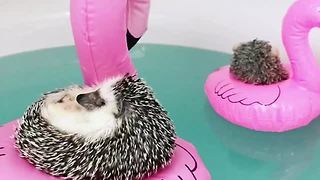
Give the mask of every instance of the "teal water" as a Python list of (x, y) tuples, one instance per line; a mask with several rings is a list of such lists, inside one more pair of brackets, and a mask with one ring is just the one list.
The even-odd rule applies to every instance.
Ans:
[[(139, 73), (152, 87), (160, 101), (168, 111), (177, 128), (178, 135), (194, 144), (197, 148), (212, 176), (216, 180), (320, 180), (320, 122), (316, 120), (307, 127), (281, 134), (256, 132), (236, 126), (225, 121), (213, 111), (206, 98), (203, 88), (207, 76), (212, 70), (229, 63), (230, 55), (217, 52), (183, 47), (159, 45), (142, 44), (134, 48), (132, 56)], [(41, 93), (72, 84), (82, 82), (81, 75), (74, 47), (63, 47), (23, 53), (0, 58), (0, 125), (8, 122), (22, 115), (27, 106), (39, 97)]]

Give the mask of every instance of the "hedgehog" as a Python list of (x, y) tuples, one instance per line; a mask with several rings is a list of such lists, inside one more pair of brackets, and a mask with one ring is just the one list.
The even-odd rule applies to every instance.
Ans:
[(130, 75), (126, 75), (107, 80), (99, 85), (91, 87), (72, 86), (44, 94), (26, 110), (17, 128), (15, 138), (15, 145), (20, 153), (21, 157), (26, 159), (37, 168), (51, 175), (66, 179), (85, 180), (118, 180), (141, 179), (149, 176), (155, 173), (160, 169), (170, 164), (175, 146), (176, 135), (174, 125), (168, 114), (155, 97), (153, 92), (142, 79)]
[(259, 85), (267, 85), (277, 83), (285, 80), (289, 78), (289, 74), (281, 63), (278, 51), (277, 49), (272, 47), (267, 41), (259, 40), (255, 39), (255, 40), (244, 43), (242, 43), (233, 49), (233, 55), (232, 62), (230, 68), (230, 72), (233, 77), (245, 83)]

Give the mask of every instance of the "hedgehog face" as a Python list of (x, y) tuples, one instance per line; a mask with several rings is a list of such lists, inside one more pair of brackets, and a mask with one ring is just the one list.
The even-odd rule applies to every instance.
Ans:
[[(47, 94), (41, 112), (42, 116), (52, 125), (64, 132), (70, 134), (76, 134), (92, 140), (101, 138), (112, 135), (115, 129), (120, 126), (121, 122), (115, 115), (118, 111), (117, 103), (112, 88), (112, 87), (117, 80), (114, 79), (103, 82), (102, 87), (94, 88), (88, 88), (74, 87), (57, 93)], [(102, 97), (99, 95), (102, 88), (104, 92)]]
[(301, 5), (297, 6), (298, 5), (291, 7), (290, 11), (297, 11), (299, 12), (299, 16), (295, 16), (295, 21), (299, 22), (306, 25), (315, 25), (316, 27), (320, 27), (320, 2), (316, 0), (311, 0), (307, 1), (299, 1), (295, 2), (300, 4)]
[(38, 168), (50, 174), (68, 179), (82, 180), (87, 179), (98, 180), (141, 179), (156, 172), (159, 168), (164, 167), (170, 163), (175, 146), (175, 133), (174, 126), (167, 113), (159, 103), (146, 83), (140, 79), (132, 76), (126, 76), (108, 80), (93, 88), (72, 87), (47, 94), (28, 108), (23, 117), (16, 133), (16, 145), (21, 155)]

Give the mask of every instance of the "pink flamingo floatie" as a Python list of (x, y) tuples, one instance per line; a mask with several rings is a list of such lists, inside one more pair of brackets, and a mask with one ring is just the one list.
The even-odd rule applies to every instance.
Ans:
[(107, 78), (121, 74), (135, 74), (136, 72), (134, 66), (131, 61), (128, 51), (144, 33), (147, 29), (150, 4), (150, 0), (125, 0), (121, 1), (117, 0), (98, 1), (94, 0), (71, 0), (71, 23), (80, 64), (84, 79), (86, 85), (92, 85), (102, 81)]
[(320, 69), (316, 61), (308, 42), (308, 36), (311, 29), (315, 27), (320, 27), (320, 0), (297, 0), (289, 9), (283, 21), (282, 34), (283, 43), (288, 54), (291, 66), (290, 75), (289, 79), (269, 85), (254, 85), (241, 82), (231, 76), (229, 70), (229, 66), (222, 67), (209, 75), (205, 85), (205, 91), (211, 104), (217, 113), (232, 123), (255, 130), (260, 131), (282, 132), (301, 127), (306, 125), (320, 114)]
[[(0, 180), (59, 180), (59, 178), (51, 176), (41, 171), (36, 169), (33, 165), (29, 164), (26, 160), (20, 157), (18, 152), (14, 146), (14, 141), (13, 137), (15, 129), (17, 125), (17, 120), (9, 123), (4, 126), (0, 126)], [(145, 180), (178, 180), (182, 179), (187, 180), (194, 180), (198, 179), (209, 180), (211, 179), (209, 173), (205, 167), (194, 146), (180, 138), (177, 138), (176, 142), (177, 146), (173, 156), (172, 163), (166, 168), (160, 170), (159, 172), (148, 178)]]

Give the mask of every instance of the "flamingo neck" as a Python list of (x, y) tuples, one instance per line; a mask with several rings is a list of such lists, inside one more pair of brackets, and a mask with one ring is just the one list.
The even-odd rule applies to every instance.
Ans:
[(291, 64), (293, 75), (293, 80), (294, 80), (300, 83), (306, 88), (311, 90), (320, 91), (320, 81), (315, 79), (319, 79), (320, 75), (320, 68), (319, 68), (309, 43), (309, 34), (313, 26), (309, 24), (298, 22), (295, 17), (291, 15), (286, 17), (283, 22), (282, 35), (283, 43), (287, 52)]

